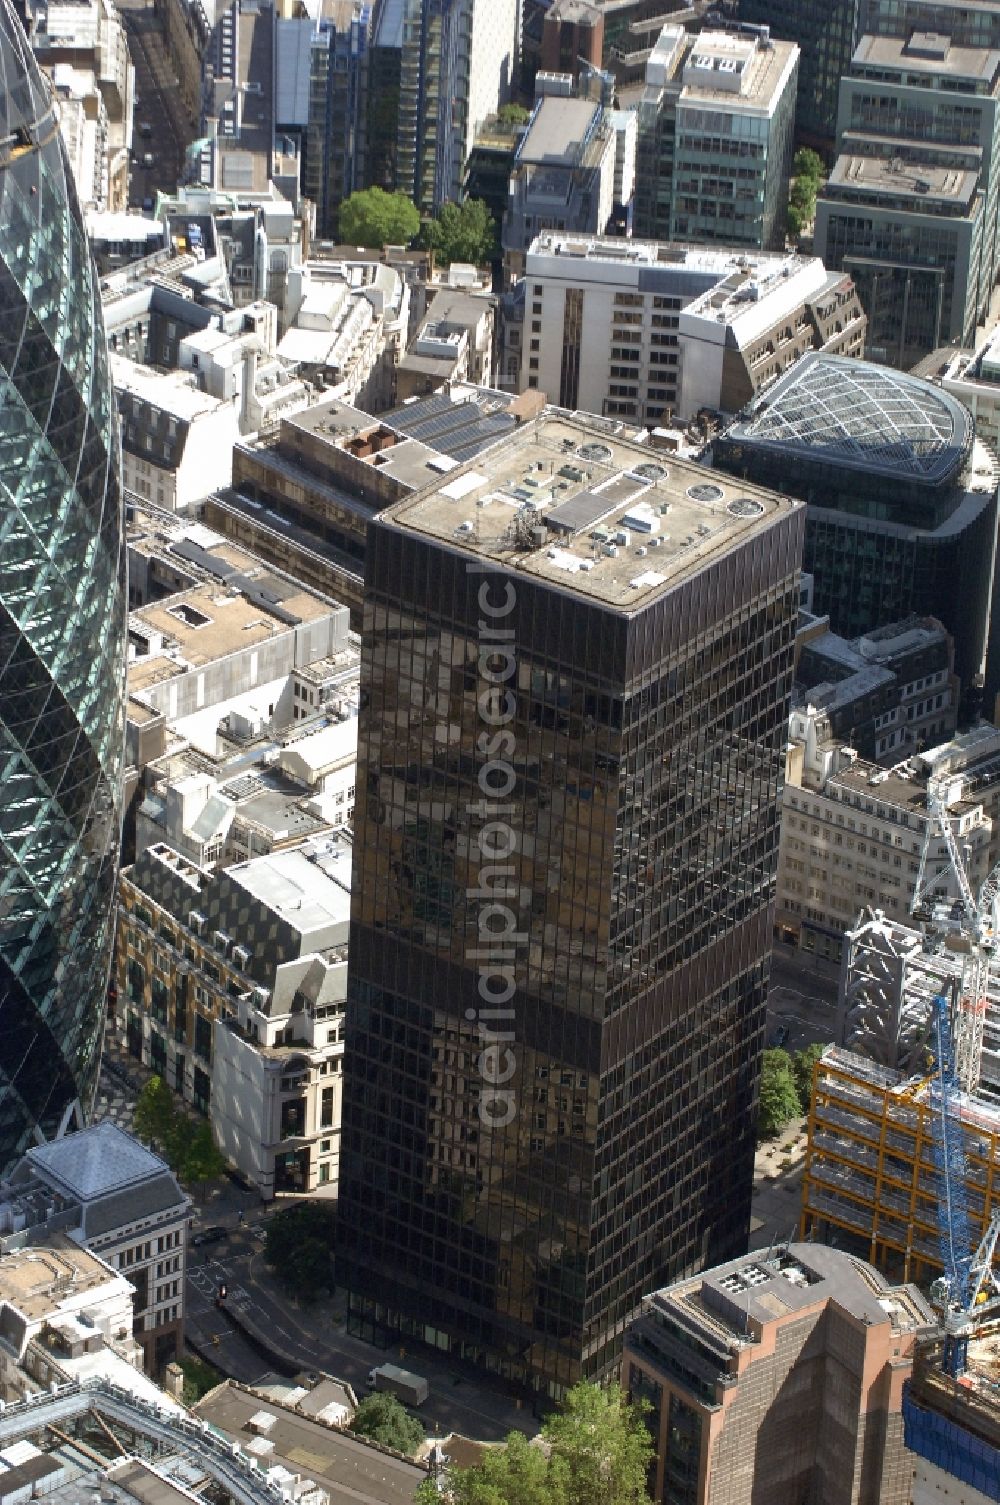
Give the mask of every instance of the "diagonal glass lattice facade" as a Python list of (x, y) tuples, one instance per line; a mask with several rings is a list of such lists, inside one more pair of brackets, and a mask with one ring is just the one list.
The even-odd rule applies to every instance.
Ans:
[(125, 557), (117, 436), (99, 289), (50, 93), (8, 0), (0, 0), (0, 1168), (40, 1135), (49, 1136), (72, 1118), (75, 1103), (88, 1111), (95, 1088), (114, 923), (124, 722), (126, 616)]

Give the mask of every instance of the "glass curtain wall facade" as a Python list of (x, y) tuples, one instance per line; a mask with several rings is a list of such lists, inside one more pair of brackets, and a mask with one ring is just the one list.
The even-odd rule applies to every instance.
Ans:
[(834, 147), (841, 77), (849, 72), (851, 60), (859, 35), (862, 0), (739, 0), (739, 17), (742, 22), (769, 26), (773, 37), (797, 42), (801, 50), (798, 79), (795, 124), (797, 139), (830, 155)]
[[(755, 1104), (763, 1037), (782, 774), (803, 519), (800, 509), (781, 517), (633, 615), (520, 575), (476, 573), (472, 557), (383, 521), (372, 525), (368, 555), (340, 1195), (339, 1278), (348, 1289), (351, 1329), (380, 1343), (413, 1336), (548, 1395), (616, 1363), (626, 1322), (650, 1289), (745, 1249), (750, 1210)], [(504, 604), (513, 710), (502, 731), (490, 731), (490, 691), (482, 676), (481, 633)], [(516, 916), (505, 991), (483, 994), (481, 959), (504, 923), (494, 898)], [(503, 819), (484, 835), (483, 791), (488, 786)], [(504, 760), (500, 785), (483, 784), (483, 759)]]
[(75, 1104), (88, 1113), (96, 1083), (114, 924), (124, 720), (126, 619), (125, 560), (117, 432), (98, 284), (52, 100), (13, 9), (0, 2), (0, 679), (0, 1168), (41, 1135), (51, 1135), (72, 1118)]

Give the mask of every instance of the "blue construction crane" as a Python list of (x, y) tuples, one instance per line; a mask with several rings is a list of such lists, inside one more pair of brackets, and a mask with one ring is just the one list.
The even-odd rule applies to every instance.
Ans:
[(937, 1051), (937, 1071), (929, 1086), (935, 1126), (931, 1147), (939, 1182), (937, 1213), (944, 1274), (931, 1285), (931, 1298), (942, 1314), (944, 1371), (957, 1379), (966, 1367), (969, 1340), (987, 1315), (1000, 1311), (1000, 1281), (993, 1269), (993, 1258), (1000, 1233), (1000, 1210), (994, 1211), (989, 1227), (974, 1253), (971, 1248), (971, 1233), (966, 1182), (967, 1172), (962, 1124), (957, 1111), (957, 1101), (961, 1088), (955, 1069), (948, 998), (938, 994), (934, 1004), (934, 1022)]

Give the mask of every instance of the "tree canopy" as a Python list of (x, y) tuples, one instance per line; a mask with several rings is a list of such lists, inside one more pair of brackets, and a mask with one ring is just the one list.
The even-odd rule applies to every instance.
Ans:
[(757, 1131), (758, 1139), (766, 1139), (775, 1135), (800, 1112), (800, 1102), (790, 1055), (783, 1049), (764, 1050), (758, 1112)]
[[(452, 1505), (648, 1505), (647, 1478), (654, 1447), (644, 1420), (644, 1407), (630, 1404), (620, 1390), (581, 1382), (568, 1393), (562, 1411), (547, 1419), (540, 1432), (544, 1448), (532, 1445), (521, 1433), (511, 1433), (504, 1448), (491, 1450), (477, 1466), (450, 1471), (445, 1498)], [(417, 1493), (418, 1505), (434, 1505), (442, 1498), (429, 1480)]]
[(425, 1433), (421, 1424), (407, 1412), (395, 1396), (386, 1392), (378, 1392), (364, 1398), (359, 1404), (350, 1426), (352, 1431), (399, 1452), (412, 1455), (424, 1440)]
[(293, 1293), (308, 1301), (332, 1284), (331, 1258), (336, 1222), (336, 1208), (325, 1202), (302, 1202), (269, 1216), (266, 1226), (264, 1257), (267, 1264), (273, 1267), (281, 1280)]
[(498, 120), (504, 124), (516, 125), (525, 123), (530, 117), (530, 113), (526, 108), (516, 103), (511, 102), (501, 105), (497, 113)]
[(225, 1171), (226, 1159), (215, 1144), (209, 1123), (205, 1120), (194, 1123), (178, 1105), (177, 1099), (160, 1076), (153, 1075), (143, 1087), (136, 1101), (133, 1119), (134, 1133), (164, 1158), (176, 1174), (185, 1182), (206, 1182), (217, 1178)]
[(175, 1131), (176, 1111), (173, 1094), (160, 1076), (154, 1074), (141, 1090), (135, 1104), (133, 1118), (134, 1133), (156, 1151), (164, 1153), (168, 1157)]
[(814, 1064), (822, 1055), (826, 1047), (822, 1042), (816, 1042), (795, 1053), (792, 1058), (792, 1068), (801, 1111), (804, 1114), (808, 1113), (811, 1102), (813, 1071)]
[(420, 231), (420, 214), (412, 201), (402, 192), (389, 193), (377, 186), (351, 194), (339, 207), (339, 230), (341, 241), (345, 244), (369, 248), (381, 248), (387, 245), (408, 245)]
[(424, 236), (428, 249), (432, 250), (437, 261), (446, 265), (455, 261), (483, 265), (492, 259), (496, 251), (496, 239), (494, 222), (487, 206), (482, 200), (467, 199), (460, 205), (450, 202), (443, 205), (437, 216), (426, 224)]
[(788, 230), (793, 237), (797, 237), (814, 218), (817, 196), (825, 177), (825, 170), (822, 160), (816, 152), (808, 148), (803, 148), (796, 152), (793, 162), (793, 179), (790, 190), (787, 217)]

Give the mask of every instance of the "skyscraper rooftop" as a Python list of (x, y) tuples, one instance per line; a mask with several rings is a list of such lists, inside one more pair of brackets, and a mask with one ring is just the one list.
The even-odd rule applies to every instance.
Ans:
[(398, 503), (382, 516), (385, 523), (478, 553), (496, 563), (627, 613), (639, 609), (799, 504), (624, 438), (611, 425), (597, 429), (593, 419), (551, 409), (515, 432), (507, 442), (444, 474), (440, 483)]

